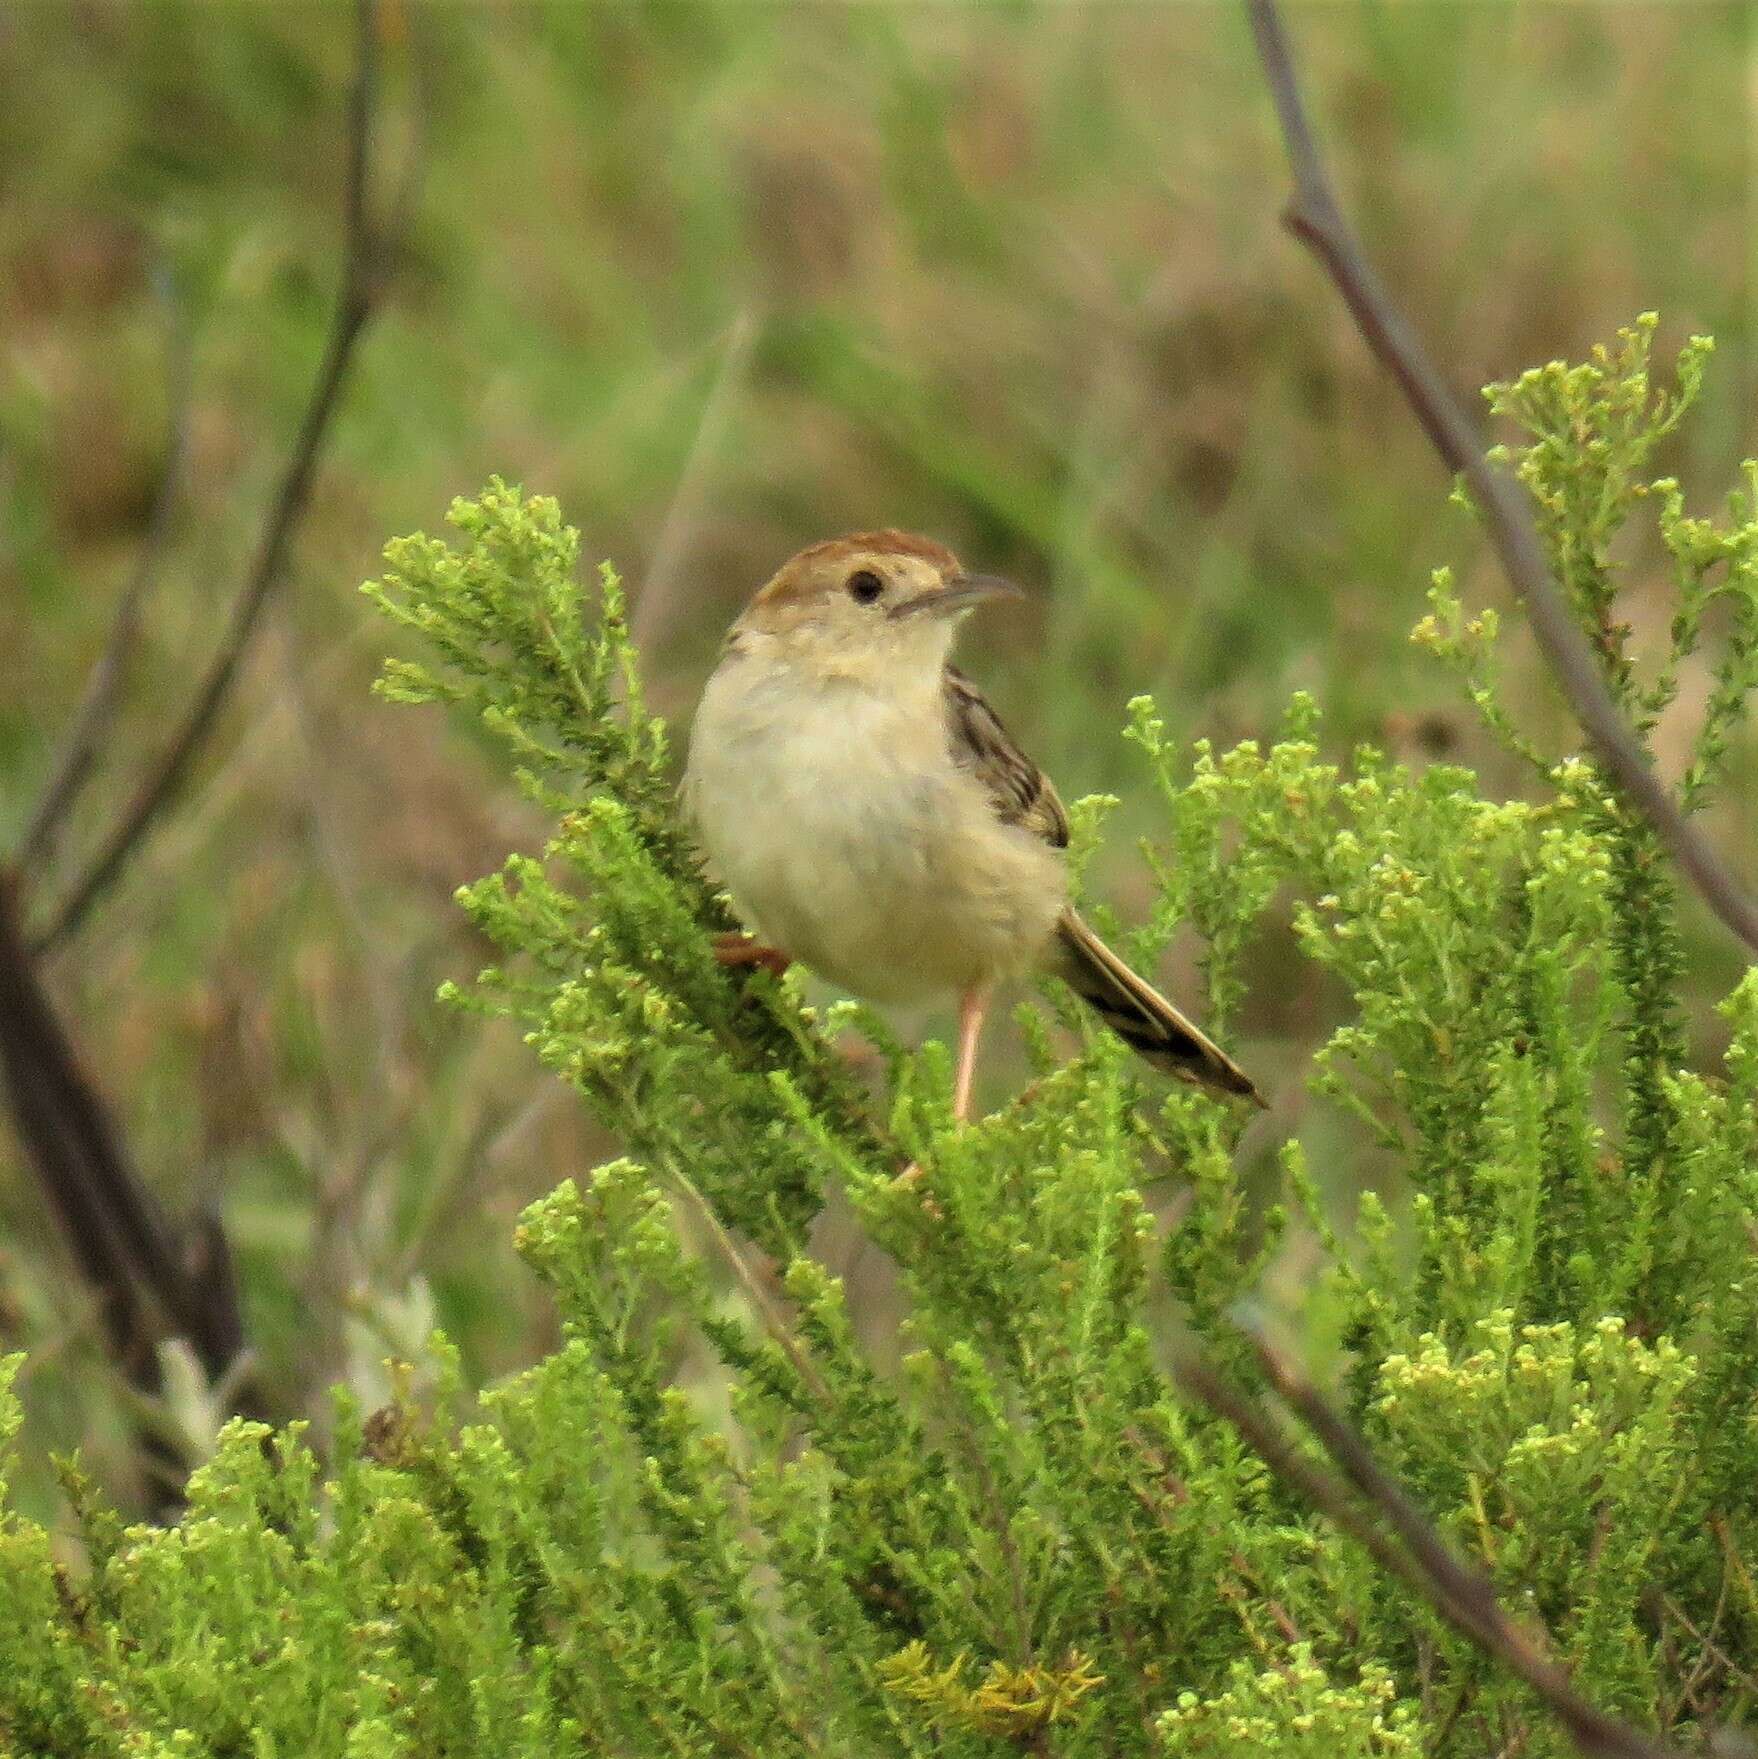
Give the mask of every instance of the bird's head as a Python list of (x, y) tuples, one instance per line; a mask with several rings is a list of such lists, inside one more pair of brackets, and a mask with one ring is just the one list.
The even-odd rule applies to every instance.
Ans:
[(965, 571), (952, 551), (930, 539), (895, 530), (851, 534), (814, 544), (796, 554), (758, 591), (733, 628), (735, 644), (765, 647), (775, 656), (846, 674), (925, 668), (938, 675), (963, 615), (988, 598), (1024, 595), (1007, 581)]

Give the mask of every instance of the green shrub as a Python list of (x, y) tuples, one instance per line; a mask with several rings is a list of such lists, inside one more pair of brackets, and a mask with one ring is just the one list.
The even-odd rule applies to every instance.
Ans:
[[(1382, 1456), (1604, 1706), (1665, 1729), (1742, 1716), (1758, 1659), (1758, 1476), (1750, 1470), (1758, 1367), (1758, 984), (1749, 975), (1724, 1005), (1732, 1037), (1721, 1074), (1686, 1069), (1675, 896), (1658, 848), (1590, 760), (1541, 754), (1496, 695), (1494, 615), (1465, 616), (1444, 573), (1419, 636), (1459, 671), (1490, 725), (1533, 769), (1531, 800), (1490, 801), (1467, 770), (1321, 755), (1316, 707), (1297, 699), (1277, 740), (1186, 758), (1142, 700), (1128, 728), (1165, 803), (1158, 903), (1130, 950), (1151, 959), (1184, 924), (1202, 935), (1213, 1018), (1231, 1019), (1245, 947), (1287, 898), (1300, 951), (1352, 1002), (1311, 1079), (1337, 1109), (1332, 1166), (1285, 1146), (1282, 1201), (1266, 1204), (1235, 1171), (1240, 1112), (1146, 1077), (1104, 1036), (1067, 1051), (1029, 1010), (1030, 1088), (980, 1124), (952, 1123), (944, 1049), (905, 1054), (862, 1009), (803, 1010), (793, 981), (723, 971), (704, 933), (730, 925), (675, 818), (666, 732), (644, 707), (612, 573), (586, 619), (559, 510), (498, 483), (452, 511), (454, 538), (397, 541), (372, 595), (439, 659), (387, 668), (387, 696), (460, 703), (509, 745), (524, 787), (556, 815), (553, 839), (459, 896), (504, 958), (454, 999), (512, 1020), (627, 1149), (530, 1208), (518, 1240), (561, 1309), (562, 1347), (469, 1410), (444, 1341), (435, 1395), (342, 1416), (327, 1469), (299, 1436), (233, 1423), (173, 1528), (123, 1527), (68, 1469), (82, 1558), (22, 1519), (0, 1526), (0, 1735), (17, 1752), (290, 1755), (743, 1754), (1553, 1755), (1567, 1742), (1531, 1698), (1281, 1487), (1229, 1428), (1174, 1396), (1165, 1360), (1182, 1326), (1246, 1371), (1229, 1310), (1249, 1296), (1309, 1333)], [(1698, 385), (1707, 345), (1686, 349), (1676, 398), (1650, 387), (1647, 319), (1584, 368), (1547, 367), (1491, 394), (1526, 433), (1511, 459), (1538, 499), (1552, 556), (1632, 716), (1651, 725), (1693, 661), (1712, 602), (1723, 643), (1685, 791), (1698, 805), (1721, 775), (1758, 660), (1758, 515), (1737, 496), (1723, 525), (1685, 514), (1677, 485), (1643, 473)], [(812, 1226), (832, 1185), (897, 1268), (908, 1313), (897, 1363), (863, 1345), (840, 1284), (812, 1254)], [(1616, 618), (1619, 531), (1651, 514), (1677, 592), (1668, 651), (1645, 664)], [(836, 1044), (866, 1036), (884, 1068), (875, 1094)], [(1352, 1213), (1329, 1193), (1356, 1188), (1355, 1149), (1386, 1171)], [(1175, 1189), (1169, 1231), (1143, 1191)]]

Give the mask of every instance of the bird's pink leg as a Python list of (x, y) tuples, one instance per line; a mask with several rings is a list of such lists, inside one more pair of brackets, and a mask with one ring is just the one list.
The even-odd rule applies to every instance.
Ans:
[(968, 1117), (978, 1045), (989, 999), (987, 986), (973, 986), (960, 997), (958, 1046), (953, 1105), (954, 1120), (963, 1121)]
[(757, 967), (768, 971), (778, 978), (789, 968), (791, 961), (787, 955), (778, 949), (766, 945), (743, 933), (735, 931), (715, 936), (713, 944), (714, 957), (720, 965), (731, 968)]
[[(986, 986), (974, 986), (960, 996), (958, 1046), (954, 1086), (953, 1113), (956, 1122), (967, 1121), (972, 1091), (976, 1056), (990, 992)], [(896, 1183), (901, 1186), (914, 1186), (923, 1176), (923, 1168), (913, 1160), (898, 1177)], [(941, 1213), (930, 1197), (924, 1203), (935, 1216)]]

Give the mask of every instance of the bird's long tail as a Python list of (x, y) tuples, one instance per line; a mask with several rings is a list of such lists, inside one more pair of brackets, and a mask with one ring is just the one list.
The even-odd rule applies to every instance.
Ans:
[(1069, 909), (1059, 921), (1057, 972), (1112, 1030), (1156, 1068), (1175, 1078), (1252, 1098), (1260, 1107), (1265, 1103), (1252, 1081), (1236, 1063), (1099, 939), (1076, 913)]

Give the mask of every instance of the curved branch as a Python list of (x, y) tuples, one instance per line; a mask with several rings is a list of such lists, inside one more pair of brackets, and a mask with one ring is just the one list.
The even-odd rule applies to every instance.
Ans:
[(14, 910), (16, 876), (0, 868), (0, 1083), (18, 1132), (81, 1269), (97, 1295), (111, 1349), (130, 1379), (150, 1392), (158, 1387), (154, 1347), (160, 1328), (147, 1311), (147, 1299), (191, 1345), (207, 1371), (216, 1378), (233, 1364), (242, 1346), (242, 1333), (227, 1244), (214, 1223), (203, 1223), (199, 1273), (183, 1260), (175, 1234), (137, 1169), (113, 1114), (86, 1069), (18, 932)]
[(1540, 1638), (1508, 1616), (1489, 1578), (1458, 1555), (1342, 1416), (1282, 1358), (1258, 1338), (1258, 1353), (1271, 1381), (1343, 1474), (1340, 1479), (1299, 1447), (1278, 1418), (1220, 1373), (1206, 1356), (1190, 1351), (1173, 1368), (1179, 1387), (1234, 1428), (1279, 1479), (1363, 1546), (1380, 1566), (1418, 1592), (1455, 1629), (1521, 1680), (1559, 1720), (1580, 1752), (1592, 1759), (1685, 1759), (1680, 1749), (1606, 1713), (1581, 1695), (1562, 1668), (1546, 1654)]
[(358, 59), (349, 112), (349, 156), (344, 195), (345, 253), (340, 294), (316, 379), (252, 563), (234, 603), (221, 644), (183, 722), (111, 832), (32, 945), (39, 953), (53, 948), (78, 929), (99, 897), (110, 888), (153, 824), (182, 791), (196, 756), (211, 732), (258, 625), (263, 608), (282, 579), (290, 539), (307, 506), (319, 456), (362, 332), (379, 302), (385, 244), (375, 235), (369, 211), (369, 171), (378, 82), (377, 0), (356, 0)]
[(117, 708), (141, 629), (142, 614), (167, 549), (174, 508), (187, 455), (192, 386), (193, 343), (188, 310), (170, 283), (169, 272), (162, 268), (155, 275), (170, 315), (166, 345), (167, 414), (162, 466), (134, 570), (117, 605), (106, 643), (87, 680), (84, 695), (67, 732), (48, 784), (44, 787), (18, 847), (14, 868), (23, 874), (41, 870), (50, 857), (59, 834), (93, 770)]
[(1471, 489), (1507, 578), (1524, 605), (1543, 654), (1589, 740), (1629, 801), (1647, 818), (1704, 901), (1733, 933), (1758, 952), (1758, 907), (1683, 813), (1617, 706), (1592, 653), (1554, 582), (1521, 488), (1487, 461), (1477, 436), (1413, 332), (1386, 293), (1337, 204), (1306, 113), (1276, 0), (1246, 0), (1253, 35), (1275, 106), (1294, 182), (1283, 223), (1322, 260), (1372, 351), (1393, 376), (1436, 450)]

